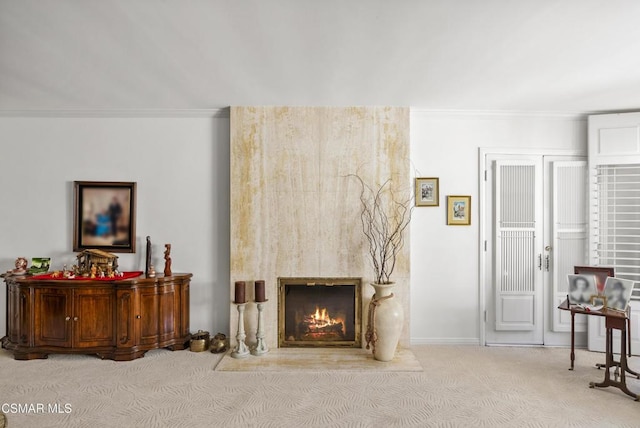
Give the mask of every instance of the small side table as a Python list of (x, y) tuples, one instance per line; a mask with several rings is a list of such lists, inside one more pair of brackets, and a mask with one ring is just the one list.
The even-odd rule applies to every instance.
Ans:
[[(602, 383), (590, 382), (589, 388), (614, 386), (633, 398), (637, 401), (640, 401), (640, 397), (629, 390), (626, 385), (626, 374), (628, 373), (640, 379), (640, 375), (628, 367), (627, 362), (628, 318), (627, 313), (605, 308), (598, 311), (588, 311), (585, 309), (570, 306), (567, 299), (558, 306), (558, 309), (571, 312), (571, 361), (570, 371), (574, 368), (575, 355), (574, 346), (574, 320), (576, 314), (583, 314), (589, 316), (598, 316), (605, 317), (606, 337), (606, 361), (604, 365), (600, 364), (595, 365), (599, 368), (605, 367), (605, 377)], [(614, 360), (613, 343), (613, 329), (621, 330), (621, 353), (619, 362)], [(612, 367), (615, 367), (614, 375), (615, 379), (611, 380), (610, 371)]]

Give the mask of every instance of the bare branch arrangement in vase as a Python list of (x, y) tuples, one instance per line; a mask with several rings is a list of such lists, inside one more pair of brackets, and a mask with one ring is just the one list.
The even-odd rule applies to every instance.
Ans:
[(400, 252), (405, 242), (406, 232), (412, 217), (413, 207), (413, 192), (409, 189), (405, 192), (395, 189), (390, 178), (377, 187), (369, 185), (357, 174), (349, 174), (361, 184), (361, 210), (360, 215), (362, 228), (375, 274), (375, 280), (371, 285), (376, 289), (369, 306), (367, 331), (365, 336), (367, 343), (367, 349), (372, 348), (375, 360), (390, 361), (394, 358), (396, 349), (403, 326), (404, 314), (402, 307), (392, 292), (395, 284), (391, 279)]

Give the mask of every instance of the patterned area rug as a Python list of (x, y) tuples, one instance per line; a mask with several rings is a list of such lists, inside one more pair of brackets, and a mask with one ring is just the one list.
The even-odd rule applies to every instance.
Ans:
[[(144, 358), (130, 362), (115, 362), (82, 355), (51, 355), (48, 360), (15, 361), (7, 351), (0, 351), (0, 395), (2, 403), (32, 403), (53, 404), (57, 412), (7, 413), (8, 427), (196, 427), (213, 426), (236, 427), (381, 427), (638, 427), (640, 404), (613, 388), (589, 389), (588, 382), (602, 380), (605, 373), (592, 367), (604, 359), (602, 354), (577, 351), (576, 371), (568, 371), (569, 350), (557, 348), (493, 348), (466, 346), (420, 346), (411, 348), (424, 372), (333, 371), (323, 372), (227, 372), (213, 370), (222, 356), (201, 352), (156, 350), (148, 353)], [(627, 380), (631, 389), (640, 393), (640, 380)], [(630, 359), (633, 369), (640, 369), (640, 357)]]

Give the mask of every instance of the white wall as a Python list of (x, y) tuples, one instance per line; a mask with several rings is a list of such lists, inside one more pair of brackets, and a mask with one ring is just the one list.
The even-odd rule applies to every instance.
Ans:
[[(207, 116), (193, 117), (92, 117), (87, 113), (74, 117), (0, 117), (0, 194), (3, 200), (0, 216), (0, 271), (11, 268), (16, 257), (52, 256), (56, 268), (72, 261), (72, 181), (78, 180), (137, 181), (138, 185), (138, 253), (121, 255), (121, 265), (126, 269), (144, 269), (144, 236), (151, 235), (157, 266), (162, 267), (161, 254), (164, 242), (172, 243), (173, 270), (194, 272), (191, 305), (191, 330), (229, 331), (229, 118)], [(479, 229), (478, 224), (478, 147), (586, 149), (586, 122), (571, 116), (555, 117), (476, 113), (454, 113), (411, 110), (411, 159), (420, 176), (440, 176), (441, 205), (437, 208), (416, 208), (411, 228), (411, 337), (413, 343), (479, 343), (478, 292)], [(472, 225), (468, 227), (446, 226), (446, 194), (472, 194)], [(4, 293), (0, 295), (0, 335), (4, 332)]]
[[(192, 272), (191, 303), (191, 330), (204, 329), (213, 332), (228, 330), (229, 226), (229, 137), (228, 118), (213, 117), (213, 112), (193, 117), (91, 117), (54, 117), (0, 118), (0, 194), (3, 200), (0, 212), (0, 272), (12, 268), (15, 257), (52, 257), (53, 268), (61, 268), (64, 263), (71, 265), (76, 258), (72, 248), (73, 180), (108, 181), (137, 181), (137, 248), (135, 254), (120, 254), (120, 266), (125, 270), (144, 270), (145, 236), (151, 235), (155, 268), (162, 272), (163, 264), (162, 255), (164, 243), (172, 243), (172, 268), (174, 272)], [(5, 334), (5, 287), (1, 289), (0, 337)]]
[[(586, 151), (586, 120), (576, 117), (492, 113), (436, 112), (411, 110), (411, 159), (419, 177), (440, 177), (440, 207), (421, 207), (415, 209), (411, 229), (411, 343), (479, 343), (479, 229), (478, 170), (479, 148), (524, 148), (573, 149)], [(446, 226), (446, 195), (472, 195), (472, 226)]]

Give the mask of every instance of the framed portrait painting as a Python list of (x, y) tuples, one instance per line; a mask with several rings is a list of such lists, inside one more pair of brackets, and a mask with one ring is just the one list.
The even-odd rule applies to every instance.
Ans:
[(74, 225), (73, 248), (75, 252), (90, 248), (114, 252), (135, 252), (136, 196), (136, 182), (104, 182), (74, 181)]
[(596, 280), (597, 282), (595, 275), (586, 274), (574, 275), (567, 275), (568, 287), (569, 292), (568, 295), (569, 303), (572, 305), (583, 305), (590, 304), (592, 296), (597, 295)]
[(415, 178), (415, 206), (419, 207), (430, 206), (439, 206), (439, 178)]
[(447, 225), (457, 225), (466, 226), (471, 224), (471, 196), (447, 196)]
[(595, 275), (596, 279), (596, 285), (598, 294), (601, 295), (604, 289), (607, 278), (615, 276), (615, 272), (613, 267), (606, 267), (584, 266), (574, 266), (574, 274), (590, 274)]
[(607, 299), (607, 307), (621, 311), (626, 311), (635, 285), (635, 281), (631, 280), (609, 277), (606, 281), (604, 291), (604, 295)]

